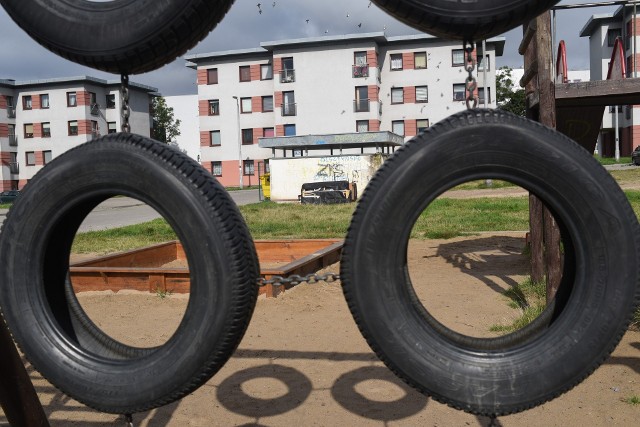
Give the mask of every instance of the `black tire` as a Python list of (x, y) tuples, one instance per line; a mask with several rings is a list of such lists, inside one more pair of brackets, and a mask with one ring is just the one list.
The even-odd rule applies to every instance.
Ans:
[(478, 41), (503, 33), (525, 23), (556, 4), (559, 0), (534, 1), (530, 0), (480, 0), (476, 1), (426, 0), (372, 0), (375, 4), (394, 17), (418, 30), (448, 39), (454, 39)]
[(222, 19), (232, 4), (234, 0), (115, 0), (107, 2), (95, 2), (84, 0), (0, 0), (1, 4), (14, 21), (36, 41), (49, 50), (74, 62), (108, 72), (132, 74), (148, 72), (174, 60), (204, 38)]
[[(249, 232), (236, 206), (221, 185), (192, 159), (166, 145), (133, 134), (113, 134), (70, 150), (50, 163), (28, 183), (22, 196), (10, 210), (0, 236), (0, 261), (2, 265), (0, 295), (0, 307), (14, 338), (34, 367), (63, 392), (93, 408), (109, 413), (134, 413), (167, 404), (193, 391), (218, 371), (233, 353), (246, 329), (254, 309), (258, 291), (256, 282), (259, 272), (257, 257)], [(110, 338), (90, 321), (70, 291), (67, 278), (71, 243), (84, 217), (100, 202), (114, 195), (123, 195), (136, 198), (155, 208), (173, 228), (183, 244), (189, 264), (191, 281), (190, 298), (183, 318), (174, 335), (161, 346), (143, 349), (126, 346)]]
[[(567, 137), (531, 121), (498, 110), (470, 110), (451, 116), (410, 141), (383, 164), (365, 190), (354, 214), (342, 252), (341, 275), (344, 293), (353, 316), (370, 346), (393, 372), (420, 391), (456, 408), (480, 415), (500, 415), (522, 411), (552, 399), (579, 383), (602, 363), (617, 345), (630, 321), (633, 310), (640, 299), (638, 280), (640, 276), (640, 227), (627, 199), (617, 184), (589, 153)], [(487, 178), (510, 181), (533, 192), (549, 207), (560, 226), (565, 255), (562, 289), (555, 302), (556, 314), (542, 316), (546, 324), (514, 339), (495, 341), (468, 337), (464, 340), (431, 317), (414, 294), (407, 268), (407, 246), (411, 230), (418, 216), (439, 194), (463, 182)]]

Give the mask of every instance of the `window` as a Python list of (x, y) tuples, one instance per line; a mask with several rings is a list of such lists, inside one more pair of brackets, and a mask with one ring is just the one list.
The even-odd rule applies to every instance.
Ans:
[(400, 120), (402, 121), (393, 121), (392, 124), (392, 132), (398, 135), (403, 136), (405, 135), (405, 132), (404, 121)]
[(261, 67), (261, 80), (272, 80), (273, 78), (273, 69), (272, 64), (262, 64)]
[(429, 126), (429, 120), (427, 119), (418, 119), (417, 122), (417, 129), (418, 133), (421, 133), (425, 131)]
[(607, 32), (607, 37), (608, 47), (613, 47), (615, 43), (616, 38), (621, 37), (622, 37), (622, 30), (620, 29), (609, 29)]
[(220, 114), (219, 107), (219, 100), (215, 99), (217, 100), (209, 100), (208, 103), (209, 108), (208, 106), (209, 115), (211, 116)]
[(240, 82), (247, 82), (251, 81), (250, 66), (240, 66), (239, 69), (239, 78)]
[(293, 91), (288, 91), (283, 93), (283, 97), (282, 112), (281, 112), (283, 116), (296, 116), (296, 110), (295, 95)]
[(367, 52), (365, 51), (361, 51), (357, 52), (354, 52), (354, 65), (359, 66), (366, 66), (367, 64)]
[(489, 55), (487, 54), (483, 59), (482, 55), (478, 56), (477, 57), (477, 67), (478, 71), (484, 71), (484, 67), (487, 66), (486, 70), (489, 71), (490, 69), (490, 64)]
[(28, 166), (32, 166), (36, 164), (35, 154), (36, 153), (31, 151), (25, 153), (26, 159), (26, 165)]
[(52, 151), (48, 150), (44, 151), (43, 152), (43, 160), (45, 165), (49, 163), (52, 159)]
[(68, 124), (68, 135), (72, 136), (74, 135), (78, 135), (78, 122), (76, 121), (69, 121)]
[(452, 66), (464, 66), (465, 62), (464, 55), (464, 50), (462, 49), (456, 49), (452, 50)]
[(30, 123), (26, 123), (28, 124), (24, 124), (24, 137), (27, 138), (33, 138), (34, 136), (34, 125)]
[[(483, 104), (484, 102), (484, 92), (485, 92), (483, 87), (479, 87), (478, 90), (479, 104)], [(491, 103), (491, 88), (489, 87), (486, 88), (487, 94), (487, 102), (488, 104)]]
[(13, 102), (13, 96), (7, 96), (5, 97), (7, 104), (7, 106), (10, 107), (15, 107), (14, 103)]
[(263, 137), (268, 138), (274, 137), (275, 135), (274, 128), (270, 128), (272, 127), (268, 128), (264, 128), (263, 131)]
[(417, 69), (426, 69), (427, 67), (427, 56), (426, 52), (415, 52), (414, 55), (414, 68)]
[(357, 112), (368, 112), (369, 110), (368, 87), (366, 86), (359, 86), (355, 88), (355, 92), (354, 111)]
[(220, 161), (212, 161), (211, 164), (211, 171), (212, 175), (217, 176), (222, 176), (222, 162)]
[(50, 107), (49, 100), (49, 95), (47, 94), (41, 94), (40, 96), (40, 100), (41, 108), (43, 109), (47, 109)]
[(391, 65), (391, 70), (393, 71), (398, 70), (402, 70), (403, 68), (403, 59), (402, 54), (392, 54), (390, 55)]
[(114, 109), (116, 106), (115, 98), (115, 94), (107, 94), (106, 97), (106, 108), (110, 109)]
[(49, 122), (43, 122), (42, 125), (42, 136), (45, 137), (51, 137), (50, 124)]
[(251, 113), (252, 111), (252, 100), (249, 96), (248, 98), (241, 98), (240, 109), (241, 107), (241, 113)]
[(416, 102), (419, 103), (424, 103), (428, 102), (428, 86), (416, 86), (415, 91), (416, 89)]
[(283, 69), (281, 72), (281, 83), (287, 83), (295, 81), (295, 74), (293, 57), (282, 58), (282, 65)]
[(210, 146), (220, 146), (221, 144), (221, 135), (219, 130), (214, 130), (209, 132), (210, 138)]
[(254, 160), (244, 160), (243, 163), (243, 167), (244, 175), (254, 175)]
[(211, 69), (207, 69), (207, 84), (209, 85), (214, 84), (218, 84), (218, 70), (217, 68), (213, 68)]
[(253, 143), (253, 129), (242, 129), (242, 144), (245, 145), (252, 145)]
[(117, 133), (117, 127), (116, 122), (108, 122), (108, 132), (109, 134), (113, 133)]
[(391, 103), (394, 104), (400, 104), (404, 102), (404, 89), (402, 88), (392, 88), (391, 91)]
[(359, 120), (357, 121), (356, 122), (356, 132), (368, 132), (369, 130), (369, 121), (367, 120)]
[(90, 105), (97, 105), (97, 98), (96, 93), (92, 92), (89, 92)]
[(465, 84), (454, 84), (453, 87), (453, 100), (456, 101), (464, 101), (465, 99), (465, 95), (466, 91)]
[(22, 97), (23, 110), (31, 110), (32, 108), (32, 98), (30, 95), (26, 96), (26, 95)]
[(100, 136), (99, 135), (98, 121), (91, 121), (91, 132), (94, 137)]
[(263, 96), (262, 99), (262, 111), (265, 112), (269, 112), (273, 111), (273, 96)]
[(76, 92), (67, 92), (66, 97), (67, 95), (67, 106), (69, 107), (73, 107), (77, 106), (77, 99)]
[(295, 124), (285, 124), (284, 127), (284, 132), (285, 136), (295, 136), (296, 134), (296, 128)]

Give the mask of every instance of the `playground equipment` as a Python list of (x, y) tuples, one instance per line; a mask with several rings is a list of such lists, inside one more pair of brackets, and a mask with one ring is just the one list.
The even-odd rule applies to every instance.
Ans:
[[(554, 117), (543, 106), (555, 100), (552, 83), (538, 78), (539, 120), (546, 126), (499, 111), (472, 109), (448, 117), (405, 145), (379, 170), (359, 201), (343, 250), (341, 269), (344, 293), (355, 320), (373, 350), (393, 372), (417, 389), (456, 408), (493, 417), (525, 410), (549, 400), (576, 385), (602, 363), (618, 343), (639, 300), (640, 226), (623, 192), (588, 152), (553, 128)], [(73, 31), (73, 39), (87, 38), (89, 50), (58, 34), (61, 22), (49, 23), (59, 2), (0, 0), (11, 16), (40, 43), (69, 59), (123, 74), (123, 132), (85, 144), (53, 160), (31, 180), (7, 217), (0, 239), (0, 307), (13, 336), (33, 365), (56, 386), (82, 403), (106, 412), (128, 414), (164, 405), (189, 394), (217, 372), (233, 353), (248, 325), (257, 299), (259, 269), (254, 244), (238, 211), (222, 186), (193, 160), (165, 145), (128, 133), (127, 74), (158, 68), (198, 41), (219, 22), (232, 1), (122, 1), (99, 3), (74, 0), (64, 2), (63, 19), (86, 22), (85, 30)], [(406, 247), (411, 227), (424, 208), (443, 192), (460, 183), (480, 179), (504, 179), (527, 189), (545, 205), (557, 224), (557, 241), (564, 245), (564, 266), (544, 313), (527, 327), (500, 338), (483, 339), (460, 335), (438, 322), (418, 301), (407, 273)], [(70, 245), (82, 220), (99, 202), (116, 195), (126, 195), (148, 203), (164, 216), (182, 241), (191, 272), (190, 297), (185, 318), (166, 344), (148, 350), (127, 346), (111, 338), (90, 321), (78, 303), (68, 278)], [(467, 106), (475, 105), (475, 40), (516, 27), (557, 2), (490, 0), (451, 6), (450, 1), (382, 0), (376, 3), (418, 28), (462, 40), (466, 55)], [(27, 390), (20, 401), (2, 398), (7, 416), (19, 421), (25, 407), (37, 406), (37, 397)], [(18, 370), (19, 359), (7, 334), (2, 334), (2, 353), (14, 351), (8, 370)], [(544, 59), (529, 71), (530, 77), (551, 75), (550, 60)], [(112, 34), (94, 53), (95, 35), (108, 24)], [(19, 374), (13, 383), (2, 383), (4, 394), (29, 381)], [(136, 28), (135, 14), (144, 8), (148, 24)], [(550, 31), (539, 22), (536, 37), (549, 37)]]

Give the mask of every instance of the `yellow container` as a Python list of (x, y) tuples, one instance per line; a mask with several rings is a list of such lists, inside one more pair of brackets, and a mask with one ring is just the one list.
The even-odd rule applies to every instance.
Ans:
[(262, 191), (264, 198), (270, 198), (270, 174), (268, 173), (263, 175), (260, 178), (261, 183)]

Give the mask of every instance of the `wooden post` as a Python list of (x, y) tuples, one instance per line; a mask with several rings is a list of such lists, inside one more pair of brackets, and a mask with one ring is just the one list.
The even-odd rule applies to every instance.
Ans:
[(544, 242), (544, 237), (543, 232), (544, 228), (543, 213), (543, 204), (534, 194), (529, 194), (529, 210), (530, 230), (529, 239), (530, 243), (531, 271), (531, 282), (538, 283), (542, 282), (545, 277)]
[(17, 427), (48, 427), (49, 424), (41, 404), (17, 350), (2, 318), (0, 316), (0, 403), (10, 425)]

